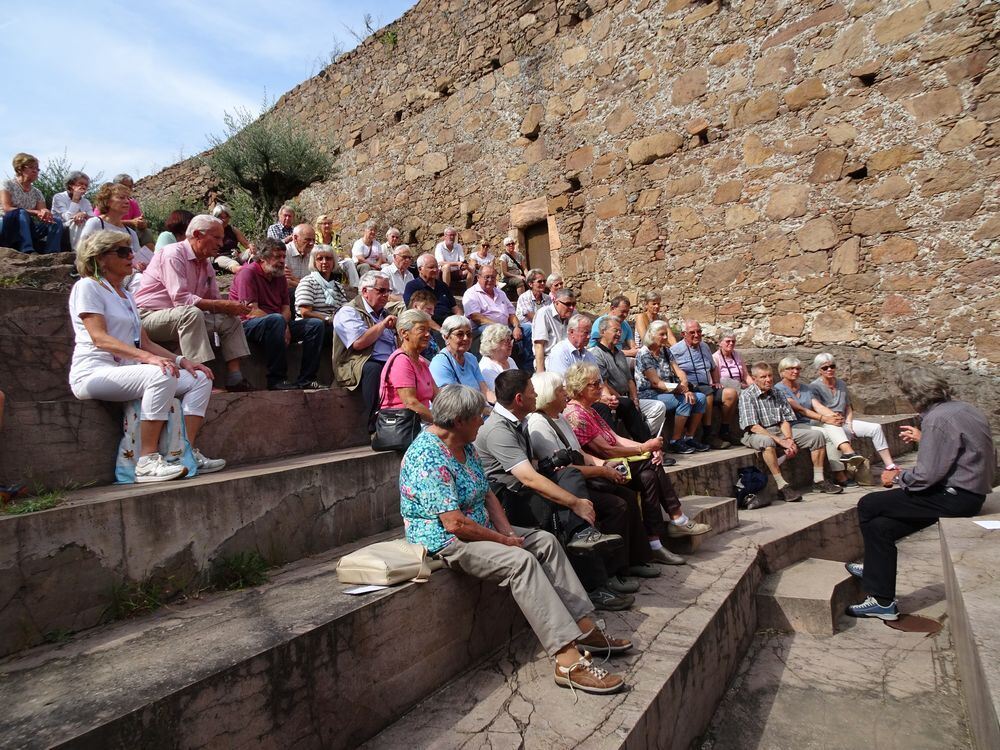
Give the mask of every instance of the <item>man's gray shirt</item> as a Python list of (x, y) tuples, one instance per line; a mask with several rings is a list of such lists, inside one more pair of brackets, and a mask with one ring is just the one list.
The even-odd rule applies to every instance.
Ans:
[(480, 429), (475, 443), (488, 479), (492, 483), (497, 482), (516, 492), (523, 490), (523, 484), (510, 473), (513, 468), (526, 461), (530, 461), (530, 448), (520, 422), (515, 420), (511, 413), (498, 404)]
[(900, 485), (910, 491), (919, 491), (944, 486), (984, 495), (992, 491), (994, 470), (995, 452), (990, 426), (984, 414), (978, 409), (962, 401), (948, 401), (932, 405), (922, 416), (921, 433), (916, 466), (911, 470), (903, 470), (899, 478)]

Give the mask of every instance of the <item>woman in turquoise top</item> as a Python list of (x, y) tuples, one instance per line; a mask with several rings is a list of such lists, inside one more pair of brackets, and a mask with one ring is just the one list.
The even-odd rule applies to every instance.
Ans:
[(450, 384), (461, 384), (480, 391), (488, 401), (490, 394), (484, 378), (480, 370), (477, 358), (468, 352), (472, 342), (472, 322), (462, 315), (452, 315), (445, 319), (441, 327), (441, 334), (446, 344), (445, 348), (432, 359), (430, 367), (436, 385), (440, 388)]
[(452, 570), (507, 586), (542, 645), (555, 661), (554, 678), (558, 685), (596, 693), (614, 693), (624, 688), (624, 679), (597, 666), (582, 651), (617, 653), (632, 648), (629, 640), (612, 638), (593, 620), (593, 605), (555, 537), (546, 531), (512, 526), (490, 487), (473, 443), (483, 422), (484, 399), (478, 390), (452, 383), (439, 391), (432, 405), (433, 424), (417, 437), (406, 452), (400, 470), (401, 509), (407, 541), (423, 545)]

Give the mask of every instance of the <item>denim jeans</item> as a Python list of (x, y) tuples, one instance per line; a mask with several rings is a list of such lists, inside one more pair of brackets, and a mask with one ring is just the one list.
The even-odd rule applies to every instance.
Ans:
[[(267, 382), (270, 387), (282, 381), (287, 377), (287, 349), (284, 338), (286, 323), (284, 317), (278, 313), (272, 313), (264, 316), (245, 320), (243, 326), (247, 340), (261, 344), (264, 348), (267, 361)], [(325, 332), (325, 322), (317, 318), (295, 319), (288, 324), (293, 342), (302, 341), (301, 365), (298, 382), (305, 383), (315, 380), (318, 371)]]
[(3, 215), (2, 228), (0, 228), (0, 245), (10, 247), (23, 253), (37, 253), (47, 254), (60, 252), (63, 227), (61, 218), (53, 216), (54, 223), (46, 223), (37, 219), (23, 209), (16, 209)]
[(693, 412), (699, 414), (704, 412), (706, 408), (706, 397), (701, 392), (695, 392), (696, 401), (694, 405), (690, 404), (684, 396), (679, 397), (671, 393), (659, 393), (654, 396), (645, 395), (641, 398), (654, 398), (662, 402), (665, 406), (668, 412), (675, 412), (677, 415), (687, 417)]

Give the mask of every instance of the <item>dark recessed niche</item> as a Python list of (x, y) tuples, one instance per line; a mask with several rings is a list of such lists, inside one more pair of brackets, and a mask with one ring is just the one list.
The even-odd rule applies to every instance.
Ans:
[(490, 69), (494, 71), (502, 67), (501, 63), (499, 59), (495, 57), (490, 59)]
[(854, 170), (847, 172), (846, 176), (853, 180), (860, 180), (864, 179), (868, 177), (867, 165), (863, 165), (858, 168)]
[(707, 128), (697, 133), (697, 136), (699, 141), (699, 145), (708, 145), (709, 141), (709, 137)]
[(870, 87), (876, 82), (877, 72), (872, 72), (870, 73), (864, 73), (860, 75), (856, 76), (861, 83), (865, 87)]
[(570, 186), (570, 191), (573, 192), (577, 191), (581, 189), (581, 183), (579, 177), (575, 175), (568, 177), (567, 181)]
[(393, 119), (395, 123), (400, 123), (403, 117), (403, 110), (399, 110), (394, 113)]
[(473, 225), (473, 217), (472, 212), (468, 212), (465, 214), (464, 225), (464, 229), (471, 229)]

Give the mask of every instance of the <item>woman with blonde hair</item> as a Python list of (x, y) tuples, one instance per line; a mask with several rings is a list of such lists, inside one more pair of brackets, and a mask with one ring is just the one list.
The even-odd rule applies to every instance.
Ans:
[[(141, 399), (140, 451), (135, 473), (137, 483), (156, 482), (183, 477), (187, 471), (182, 465), (168, 462), (159, 454), (159, 439), (175, 396), (180, 398), (188, 441), (194, 446), (211, 395), (213, 372), (203, 365), (174, 354), (151, 341), (142, 327), (137, 307), (123, 283), (132, 274), (133, 252), (131, 240), (120, 232), (98, 231), (83, 238), (77, 252), (77, 269), (81, 277), (72, 290), (69, 302), (70, 315), (75, 335), (75, 344), (69, 378), (71, 390), (77, 398), (121, 402)], [(224, 468), (226, 461), (206, 458), (195, 448), (194, 455), (199, 473), (210, 473)]]
[(661, 321), (667, 324), (667, 339), (670, 346), (677, 344), (677, 339), (666, 318), (660, 314), (662, 300), (661, 293), (654, 291), (649, 291), (643, 296), (644, 308), (635, 318), (635, 333), (637, 341), (642, 341), (650, 325), (656, 321)]

